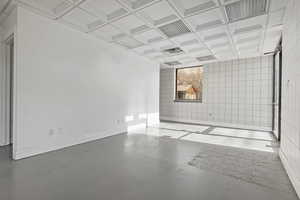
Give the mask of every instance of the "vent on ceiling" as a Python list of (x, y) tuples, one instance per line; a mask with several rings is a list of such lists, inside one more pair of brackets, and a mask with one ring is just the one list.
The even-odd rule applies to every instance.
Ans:
[(124, 36), (123, 36), (115, 38), (114, 39), (115, 42), (130, 49), (139, 47), (143, 45), (143, 43), (138, 41), (133, 38), (126, 35)]
[(216, 59), (215, 56), (211, 55), (209, 55), (207, 56), (197, 57), (196, 59), (199, 61), (204, 61), (215, 60)]
[(209, 9), (212, 8), (216, 7), (216, 3), (213, 1), (210, 1), (203, 3), (196, 6), (188, 9), (186, 11), (185, 9), (184, 15), (187, 16), (195, 13), (198, 12), (204, 11)]
[(266, 14), (267, 2), (267, 0), (242, 0), (229, 4), (225, 5), (225, 8), (228, 19), (230, 23), (233, 22), (244, 19), (261, 15)]
[(160, 27), (159, 28), (166, 36), (170, 38), (181, 35), (191, 32), (185, 24), (180, 20)]
[(197, 31), (202, 31), (214, 28), (219, 26), (223, 24), (223, 21), (219, 20), (213, 20), (215, 21), (211, 21), (203, 24), (198, 25), (196, 28)]
[(176, 47), (174, 48), (166, 49), (162, 51), (164, 54), (169, 55), (178, 55), (184, 53), (184, 51), (178, 47)]
[(170, 66), (181, 65), (179, 64), (183, 64), (178, 61), (171, 61), (169, 62), (168, 62), (163, 63)]

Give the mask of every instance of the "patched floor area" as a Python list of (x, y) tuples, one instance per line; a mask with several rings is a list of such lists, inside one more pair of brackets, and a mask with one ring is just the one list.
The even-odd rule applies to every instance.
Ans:
[(284, 169), (282, 165), (279, 157), (277, 153), (268, 152), (242, 149), (217, 145), (201, 144), (202, 148), (200, 152), (189, 163), (190, 165), (198, 168), (202, 170), (207, 170), (238, 179), (251, 183), (276, 190), (279, 190), (288, 193), (293, 193), (294, 190)]

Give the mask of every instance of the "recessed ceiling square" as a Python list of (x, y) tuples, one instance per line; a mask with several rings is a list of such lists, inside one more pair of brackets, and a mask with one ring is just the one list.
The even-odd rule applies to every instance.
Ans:
[(267, 0), (242, 0), (229, 4), (225, 5), (225, 8), (228, 19), (230, 23), (233, 22), (240, 20), (257, 16), (261, 15), (266, 14), (267, 4)]
[(160, 27), (159, 28), (167, 37), (171, 38), (177, 36), (178, 36), (189, 33), (191, 32), (185, 24), (180, 20), (171, 23)]
[(104, 20), (110, 21), (111, 20), (122, 16), (128, 13), (128, 11), (119, 4), (116, 0), (87, 0), (81, 4), (80, 3), (80, 7), (86, 10), (90, 13)]
[(199, 12), (203, 12), (209, 9), (216, 7), (218, 3), (217, 2), (216, 0), (171, 0), (178, 9), (180, 11), (181, 15), (185, 17)]
[(141, 46), (145, 45), (141, 42), (129, 36), (124, 36), (122, 37), (116, 38), (114, 41), (114, 42), (126, 47), (126, 48), (131, 49), (136, 48), (140, 46)]
[(177, 14), (173, 8), (165, 1), (161, 1), (159, 2), (142, 9), (136, 13), (139, 15), (154, 26), (159, 26), (176, 20), (180, 17), (177, 16)]
[(125, 3), (132, 9), (138, 9), (154, 2), (158, 0), (121, 0)]

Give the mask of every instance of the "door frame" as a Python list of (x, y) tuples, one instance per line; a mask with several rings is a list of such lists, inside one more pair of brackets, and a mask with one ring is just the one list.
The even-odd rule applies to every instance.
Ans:
[(275, 82), (276, 76), (275, 71), (276, 73), (275, 66), (276, 55), (279, 54), (279, 58), (278, 77), (278, 114), (277, 112), (278, 120), (277, 118), (278, 124), (277, 130), (278, 132), (278, 136), (277, 140), (280, 141), (281, 139), (281, 112), (282, 104), (281, 100), (282, 94), (282, 38), (281, 38), (277, 46), (273, 56), (273, 104), (272, 113), (273, 111), (272, 120), (272, 129), (274, 132), (275, 128), (275, 108), (276, 104), (275, 100), (276, 98), (275, 96), (276, 92), (275, 92), (277, 88), (275, 86)]
[(15, 115), (15, 80), (16, 58), (16, 39), (14, 33), (12, 33), (2, 41), (4, 46), (3, 49), (3, 54), (4, 62), (3, 62), (5, 70), (5, 93), (4, 91), (5, 97), (4, 105), (5, 111), (5, 137), (4, 137), (6, 146), (7, 145), (11, 145), (12, 149), (10, 155), (12, 159), (15, 159), (16, 152), (15, 147), (16, 147), (15, 120), (16, 116)]

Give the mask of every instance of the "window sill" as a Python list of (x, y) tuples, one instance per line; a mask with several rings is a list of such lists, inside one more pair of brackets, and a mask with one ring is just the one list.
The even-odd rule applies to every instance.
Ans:
[(177, 102), (190, 103), (202, 103), (202, 101), (200, 100), (173, 100), (173, 102)]

